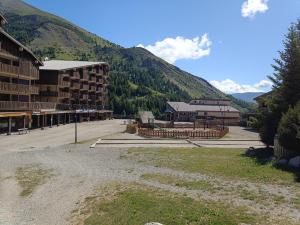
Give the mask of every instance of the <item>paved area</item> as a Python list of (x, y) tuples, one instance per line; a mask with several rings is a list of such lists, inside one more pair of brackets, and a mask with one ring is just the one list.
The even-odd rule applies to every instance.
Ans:
[[(0, 135), (0, 155), (4, 152), (11, 151), (25, 151), (50, 147), (53, 147), (67, 144), (74, 143), (74, 135), (75, 131), (74, 124), (69, 124), (65, 125), (60, 125), (59, 127), (47, 128), (43, 130), (38, 129), (34, 130), (27, 134), (22, 135), (14, 134), (10, 136), (4, 135)], [(125, 131), (125, 125), (123, 125), (123, 120), (106, 120), (104, 121), (99, 121), (78, 123), (78, 142), (85, 142), (91, 140), (96, 139), (103, 136), (111, 135)]]

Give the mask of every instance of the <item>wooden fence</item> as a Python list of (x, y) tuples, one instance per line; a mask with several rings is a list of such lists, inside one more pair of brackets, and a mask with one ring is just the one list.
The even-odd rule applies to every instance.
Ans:
[(183, 131), (177, 130), (164, 130), (166, 129), (160, 130), (155, 130), (142, 128), (138, 129), (138, 134), (141, 136), (147, 137), (166, 138), (175, 138), (179, 139), (196, 138), (210, 139), (221, 138), (225, 136), (229, 131), (228, 127), (223, 128), (225, 129), (219, 128), (218, 128), (214, 130), (187, 130)]
[(280, 145), (278, 137), (278, 135), (276, 135), (274, 139), (274, 155), (277, 159), (286, 158), (291, 158), (297, 156), (297, 153), (295, 153), (286, 149)]

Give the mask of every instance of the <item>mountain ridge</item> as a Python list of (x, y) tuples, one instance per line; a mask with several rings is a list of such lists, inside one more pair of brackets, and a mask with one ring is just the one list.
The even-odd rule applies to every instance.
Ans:
[[(161, 116), (164, 110), (166, 100), (188, 101), (194, 98), (208, 97), (221, 98), (228, 98), (226, 95), (214, 87), (204, 79), (191, 74), (161, 59), (145, 49), (137, 47), (125, 48), (119, 45), (115, 44), (72, 23), (56, 15), (45, 12), (19, 0), (0, 0), (0, 8), (8, 20), (6, 30), (18, 40), (28, 46), (38, 57), (43, 58), (47, 56), (51, 59), (76, 60), (88, 60), (107, 61), (111, 66), (111, 84), (109, 97), (110, 107), (117, 113), (135, 114), (139, 109), (152, 110), (156, 115)], [(242, 111), (245, 105), (241, 107), (238, 100), (233, 99), (233, 105)]]

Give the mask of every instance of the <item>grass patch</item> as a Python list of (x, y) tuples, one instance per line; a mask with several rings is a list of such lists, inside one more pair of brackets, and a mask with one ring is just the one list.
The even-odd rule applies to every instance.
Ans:
[(123, 225), (127, 224), (134, 225), (140, 225), (149, 222), (159, 222), (165, 225), (181, 225), (185, 224), (194, 225), (202, 224), (227, 225), (236, 225), (241, 223), (254, 224), (265, 220), (261, 217), (247, 212), (245, 208), (233, 208), (222, 203), (202, 201), (179, 195), (172, 194), (169, 192), (160, 191), (156, 189), (148, 188), (139, 185), (133, 187), (129, 185), (123, 185), (124, 189), (118, 191), (110, 189), (113, 194), (109, 195), (105, 194), (105, 196), (88, 198), (85, 203), (85, 209), (80, 212), (80, 215), (85, 214), (83, 220), (85, 225)]
[(277, 184), (296, 184), (294, 180), (294, 175), (289, 172), (276, 169), (271, 162), (262, 164), (255, 159), (244, 156), (244, 149), (233, 149), (211, 148), (176, 148), (172, 149), (168, 148), (155, 149), (139, 148), (133, 148), (128, 150), (128, 157), (140, 162), (142, 162), (159, 167), (167, 167), (172, 169), (181, 170), (189, 172), (198, 172), (210, 175), (216, 175), (228, 178), (242, 179), (257, 182)]
[(210, 182), (202, 180), (198, 180), (192, 181), (188, 180), (175, 176), (162, 174), (158, 174), (148, 173), (149, 174), (144, 174), (141, 176), (143, 179), (156, 181), (163, 184), (171, 185), (179, 187), (182, 187), (191, 190), (200, 190), (212, 192), (216, 189), (214, 187)]
[(22, 188), (22, 192), (19, 195), (25, 197), (31, 195), (36, 187), (45, 183), (47, 179), (49, 179), (54, 175), (52, 170), (46, 169), (41, 168), (40, 165), (27, 165), (29, 166), (19, 167), (17, 168), (15, 177), (19, 184)]
[(295, 207), (296, 208), (300, 211), (300, 196), (298, 197), (296, 197), (291, 200), (292, 203)]

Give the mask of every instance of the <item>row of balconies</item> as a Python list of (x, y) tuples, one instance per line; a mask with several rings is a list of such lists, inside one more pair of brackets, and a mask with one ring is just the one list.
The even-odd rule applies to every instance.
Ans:
[(15, 66), (3, 63), (0, 63), (0, 73), (4, 73), (10, 75), (14, 77), (18, 77), (20, 76), (26, 79), (36, 80), (39, 79), (39, 73), (37, 69), (29, 65), (19, 66)]
[(44, 109), (55, 110), (57, 105), (56, 103), (48, 102), (26, 102), (8, 101), (0, 101), (0, 110), (37, 110)]
[(16, 84), (14, 83), (0, 82), (0, 93), (9, 94), (29, 95), (32, 94), (39, 94), (39, 88), (35, 86), (30, 85)]

